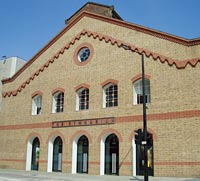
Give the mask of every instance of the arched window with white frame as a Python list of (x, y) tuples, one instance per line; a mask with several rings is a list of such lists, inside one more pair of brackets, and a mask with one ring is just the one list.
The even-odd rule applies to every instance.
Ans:
[(84, 110), (88, 110), (89, 108), (89, 89), (87, 88), (83, 88), (79, 89), (76, 93), (76, 111)]
[(64, 108), (64, 93), (59, 91), (55, 93), (54, 93), (52, 97), (53, 97), (52, 112), (53, 113), (63, 112)]
[(42, 96), (38, 94), (33, 97), (32, 98), (32, 115), (37, 115), (41, 114), (42, 108)]
[[(133, 92), (134, 96), (133, 94), (134, 101), (133, 99), (134, 105), (141, 104), (143, 103), (143, 94), (142, 83), (142, 79), (141, 79), (137, 80), (137, 81), (133, 83), (133, 87), (134, 91), (133, 90), (134, 94)], [(150, 80), (146, 79), (145, 80), (145, 99), (146, 103), (150, 103), (151, 102), (150, 87)]]
[(106, 85), (103, 88), (103, 108), (112, 107), (118, 106), (118, 86), (116, 84), (110, 83)]

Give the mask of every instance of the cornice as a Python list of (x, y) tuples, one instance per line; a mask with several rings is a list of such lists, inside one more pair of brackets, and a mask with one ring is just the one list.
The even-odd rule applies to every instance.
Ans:
[(102, 16), (102, 15), (91, 13), (92, 12), (83, 11), (83, 13), (78, 16), (77, 19), (81, 19), (84, 16), (88, 17), (109, 23), (114, 24), (118, 26), (124, 27), (130, 29), (141, 32), (147, 34), (148, 34), (155, 37), (163, 39), (179, 44), (189, 47), (189, 46), (200, 45), (200, 38), (188, 39), (177, 36), (153, 29), (139, 25), (132, 23), (127, 22), (125, 21), (112, 18)]

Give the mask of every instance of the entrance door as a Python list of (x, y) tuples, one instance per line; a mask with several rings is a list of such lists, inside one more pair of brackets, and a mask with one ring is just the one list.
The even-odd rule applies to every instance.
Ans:
[(37, 137), (33, 140), (32, 147), (32, 155), (31, 166), (31, 170), (38, 170), (39, 168), (39, 159), (40, 147), (40, 143), (38, 138)]
[(77, 173), (88, 173), (88, 159), (89, 143), (87, 137), (83, 135), (83, 136), (80, 137), (78, 141), (77, 148)]
[(106, 138), (105, 145), (105, 174), (114, 174), (118, 175), (119, 173), (119, 142), (117, 136), (115, 134), (111, 134)]
[[(136, 175), (144, 175), (144, 146), (138, 143), (136, 145)], [(148, 175), (153, 176), (153, 165), (154, 167), (153, 162), (153, 141), (152, 134), (148, 133), (147, 134), (147, 147), (148, 163)]]
[(60, 137), (59, 136), (54, 140), (53, 149), (53, 171), (62, 171), (62, 141)]

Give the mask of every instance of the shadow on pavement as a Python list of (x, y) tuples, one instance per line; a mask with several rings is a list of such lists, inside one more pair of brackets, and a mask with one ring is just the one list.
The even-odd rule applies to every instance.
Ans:
[(143, 181), (143, 179), (135, 177), (134, 177), (129, 180), (138, 181)]

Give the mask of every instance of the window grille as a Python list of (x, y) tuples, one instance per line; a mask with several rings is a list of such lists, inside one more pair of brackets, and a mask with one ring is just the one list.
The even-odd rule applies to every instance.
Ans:
[(63, 112), (64, 106), (64, 93), (62, 92), (57, 92), (59, 93), (55, 93), (53, 96), (53, 113)]
[(78, 110), (85, 110), (89, 109), (89, 89), (80, 89), (82, 90), (78, 91)]
[(104, 107), (113, 107), (118, 106), (118, 89), (117, 85), (111, 84), (110, 84), (104, 88)]

